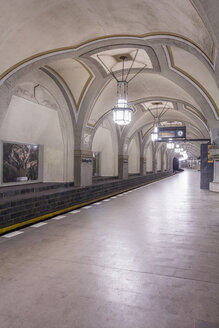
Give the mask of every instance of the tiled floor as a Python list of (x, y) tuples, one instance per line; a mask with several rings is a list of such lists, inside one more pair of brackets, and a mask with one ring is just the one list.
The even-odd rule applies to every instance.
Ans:
[(147, 186), (136, 191), (89, 208), (66, 214), (58, 220), (49, 220), (43, 225), (22, 229), (23, 233), (10, 238), (0, 237), (0, 327), (5, 328), (157, 328), (211, 328), (218, 327), (219, 321), (219, 195), (199, 189), (199, 172), (188, 171)]

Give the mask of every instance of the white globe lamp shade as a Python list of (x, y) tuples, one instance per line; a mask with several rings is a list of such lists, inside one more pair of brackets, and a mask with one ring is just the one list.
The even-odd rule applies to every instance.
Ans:
[(130, 124), (131, 120), (132, 120), (132, 116), (133, 110), (129, 107), (122, 107), (118, 106), (119, 104), (113, 108), (113, 119), (116, 124), (121, 125), (126, 125)]

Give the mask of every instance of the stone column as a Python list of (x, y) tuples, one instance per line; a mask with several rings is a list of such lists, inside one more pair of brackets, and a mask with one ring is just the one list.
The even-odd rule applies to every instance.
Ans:
[(169, 171), (173, 170), (173, 159), (171, 154), (169, 154), (168, 165), (168, 169)]
[(209, 152), (214, 161), (214, 177), (213, 182), (210, 182), (209, 187), (210, 190), (215, 192), (219, 192), (219, 148), (212, 148), (214, 149), (210, 149)]
[(92, 179), (93, 159), (93, 155), (92, 151), (82, 150), (75, 150), (74, 155), (74, 185), (78, 187), (92, 185)]
[(128, 155), (119, 155), (118, 158), (118, 174), (120, 179), (124, 179), (128, 178)]
[(146, 159), (144, 157), (140, 157), (140, 175), (142, 176), (146, 175)]
[(169, 153), (165, 152), (165, 155), (166, 159), (165, 157), (166, 163), (166, 171), (169, 171), (168, 156), (168, 154)]
[(153, 173), (157, 173), (157, 166), (156, 151), (157, 145), (154, 144), (156, 143), (152, 143), (152, 167)]
[(161, 155), (161, 172), (164, 172), (164, 151), (162, 148)]
[(155, 159), (153, 159), (153, 164), (152, 162), (153, 166), (153, 173), (157, 173), (157, 160)]

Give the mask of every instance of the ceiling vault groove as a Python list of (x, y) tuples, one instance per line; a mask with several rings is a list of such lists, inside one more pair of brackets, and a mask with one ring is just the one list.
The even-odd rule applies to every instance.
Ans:
[(88, 89), (90, 83), (94, 77), (91, 72), (87, 69), (87, 67), (80, 62), (81, 61), (75, 60), (78, 62), (86, 69), (89, 74), (89, 77), (85, 83), (81, 91), (78, 101), (76, 101), (76, 100), (71, 89), (67, 83), (62, 75), (55, 70), (55, 69), (48, 65), (45, 65), (46, 68), (50, 69), (53, 73), (57, 75), (62, 82), (63, 82), (71, 96), (72, 99), (75, 106), (76, 112), (78, 112), (83, 98), (85, 94), (87, 89)]
[(0, 74), (0, 81), (8, 77), (13, 74), (13, 72), (20, 68), (24, 67), (24, 66), (37, 61), (43, 59), (47, 57), (69, 52), (74, 51), (74, 52), (89, 45), (99, 42), (104, 41), (109, 41), (115, 39), (127, 39), (131, 38), (135, 39), (144, 40), (146, 41), (155, 38), (162, 38), (166, 37), (171, 39), (177, 39), (182, 42), (186, 42), (197, 49), (203, 54), (205, 58), (207, 58), (212, 65), (214, 65), (215, 59), (215, 51), (213, 52), (213, 56), (209, 56), (197, 43), (190, 39), (184, 36), (177, 33), (165, 32), (164, 30), (159, 32), (153, 32), (137, 35), (139, 34), (121, 34), (109, 35), (91, 39), (73, 46), (68, 46), (49, 50), (38, 53), (23, 59), (10, 67), (5, 71)]
[(193, 82), (192, 84), (202, 93), (210, 105), (212, 109), (216, 119), (219, 120), (219, 109), (217, 105), (212, 97), (209, 93), (204, 87), (201, 83), (188, 73), (182, 69), (176, 66), (174, 60), (173, 54), (170, 46), (166, 45), (168, 46), (164, 46), (165, 53), (167, 54), (168, 62), (171, 70), (175, 71), (177, 73), (187, 79), (190, 83)]
[[(219, 25), (216, 15), (219, 6), (216, 0), (159, 0), (102, 0), (101, 7), (98, 1), (52, 0), (45, 3), (28, 0), (28, 7), (25, 0), (21, 0), (19, 4), (15, 1), (12, 9), (19, 8), (18, 12), (13, 13), (8, 2), (4, 2), (3, 11), (7, 14), (0, 18), (0, 27), (4, 28), (0, 40), (1, 47), (0, 76), (0, 124), (13, 109), (11, 116), (26, 112), (25, 103), (29, 111), (26, 119), (34, 125), (39, 114), (39, 134), (45, 128), (45, 140), (41, 143), (45, 145), (49, 137), (54, 144), (60, 163), (68, 158), (68, 177), (75, 177), (79, 163), (75, 161), (76, 151), (96, 152), (111, 152), (109, 156), (127, 155), (131, 148), (140, 148), (140, 164), (147, 145), (157, 150), (165, 146), (156, 142), (159, 127), (170, 127), (176, 130), (186, 126), (187, 139), (211, 140), (219, 145), (219, 101), (218, 84), (219, 78)], [(55, 143), (60, 127), (67, 143), (65, 156), (62, 156), (62, 143)], [(191, 144), (191, 152), (199, 154), (199, 143)], [(19, 131), (13, 120), (11, 131)], [(49, 90), (33, 87), (40, 84), (46, 86)], [(51, 126), (52, 133), (47, 133), (45, 125)], [(28, 139), (28, 134), (24, 128), (24, 140)], [(170, 159), (174, 152), (167, 150)], [(65, 120), (65, 125), (61, 122), (60, 116)]]

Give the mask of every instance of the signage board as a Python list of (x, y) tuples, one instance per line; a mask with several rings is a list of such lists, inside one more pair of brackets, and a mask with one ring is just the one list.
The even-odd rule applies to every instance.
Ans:
[(213, 158), (211, 156), (209, 151), (210, 151), (211, 148), (212, 150), (212, 145), (208, 145), (208, 163), (213, 163)]
[(158, 140), (173, 138), (181, 139), (185, 139), (186, 137), (186, 127), (184, 126), (182, 127), (159, 127), (158, 130)]

